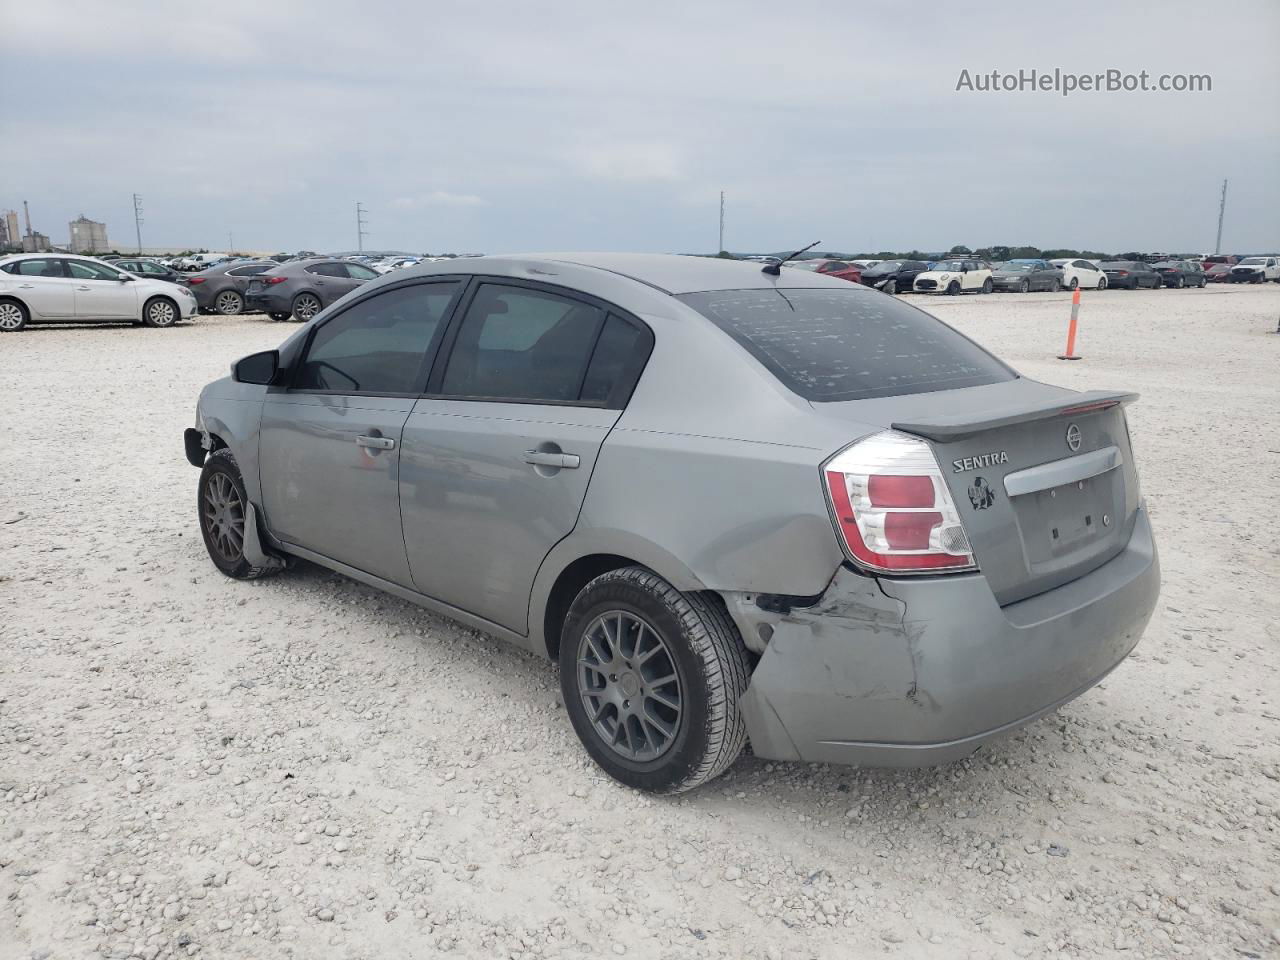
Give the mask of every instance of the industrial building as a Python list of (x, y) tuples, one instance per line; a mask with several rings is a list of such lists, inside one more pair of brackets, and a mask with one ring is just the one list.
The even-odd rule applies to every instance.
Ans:
[(69, 222), (69, 245), (72, 253), (83, 254), (90, 254), (109, 251), (111, 248), (108, 242), (105, 223), (93, 221), (81, 214), (79, 218)]
[(18, 248), (21, 244), (21, 234), (17, 212), (13, 210), (6, 210), (0, 223), (0, 248)]
[(32, 231), (22, 238), (22, 248), (23, 252), (44, 252), (52, 249), (48, 236), (35, 231)]

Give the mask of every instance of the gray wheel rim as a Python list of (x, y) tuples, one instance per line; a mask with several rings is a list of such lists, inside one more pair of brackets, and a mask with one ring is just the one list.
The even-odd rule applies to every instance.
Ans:
[(597, 735), (611, 750), (630, 761), (645, 762), (659, 758), (671, 748), (679, 732), (683, 714), (682, 693), (674, 659), (661, 634), (642, 618), (629, 611), (613, 610), (598, 616), (585, 630), (579, 642), (577, 661), (579, 693), (588, 719)]
[(220, 557), (228, 563), (238, 562), (241, 557), (244, 533), (244, 506), (234, 484), (225, 473), (213, 473), (205, 490), (202, 503), (201, 518), (207, 532), (210, 542)]
[(157, 326), (166, 326), (174, 323), (175, 311), (171, 304), (165, 301), (157, 301), (151, 305), (148, 312), (150, 321)]
[(225, 291), (218, 296), (216, 303), (218, 311), (225, 315), (231, 315), (240, 313), (240, 298), (235, 292), (229, 291)]
[(22, 311), (16, 304), (10, 303), (0, 304), (0, 330), (11, 331), (19, 329), (22, 325), (23, 319)]
[(302, 319), (307, 320), (311, 319), (320, 310), (320, 303), (315, 297), (308, 295), (304, 295), (299, 297), (295, 305), (295, 314)]

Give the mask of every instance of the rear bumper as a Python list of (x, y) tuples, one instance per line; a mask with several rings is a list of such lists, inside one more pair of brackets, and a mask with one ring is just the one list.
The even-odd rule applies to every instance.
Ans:
[(755, 753), (766, 758), (880, 766), (921, 766), (961, 759), (989, 740), (1029, 722), (1080, 695), (1116, 668), (1136, 645), (1153, 610), (1159, 590), (1158, 559), (1145, 510), (1140, 510), (1128, 547), (1104, 566), (1062, 587), (1001, 608), (981, 574), (876, 580), (842, 567), (817, 604), (785, 613), (765, 612), (736, 593), (725, 598), (744, 635), (758, 636), (763, 625), (773, 633), (753, 674), (742, 708)]
[(282, 313), (291, 313), (292, 305), (288, 298), (270, 294), (256, 294), (245, 298), (245, 308), (247, 312)]

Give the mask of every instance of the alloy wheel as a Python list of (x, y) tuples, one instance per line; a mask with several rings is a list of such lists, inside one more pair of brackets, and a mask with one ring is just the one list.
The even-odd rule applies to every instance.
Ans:
[(148, 309), (148, 320), (153, 326), (162, 327), (171, 325), (175, 322), (176, 312), (172, 304), (164, 300), (155, 300)]
[(240, 313), (242, 309), (242, 303), (241, 299), (237, 293), (233, 291), (223, 291), (216, 299), (215, 303), (218, 312), (223, 315), (235, 315)]
[(672, 746), (679, 732), (684, 712), (681, 687), (673, 655), (659, 632), (641, 617), (629, 611), (610, 610), (594, 619), (582, 634), (577, 653), (578, 688), (588, 720), (603, 743), (620, 756), (634, 762), (647, 762), (659, 758)]
[(225, 473), (217, 472), (211, 474), (204, 492), (201, 515), (210, 542), (221, 558), (229, 564), (238, 562), (242, 553), (245, 517), (244, 505), (234, 483)]
[(293, 315), (300, 320), (307, 321), (314, 317), (321, 309), (321, 305), (319, 301), (315, 296), (308, 294), (303, 294), (298, 297), (294, 303)]
[(16, 331), (23, 326), (24, 320), (22, 309), (14, 302), (0, 303), (0, 330), (8, 332)]

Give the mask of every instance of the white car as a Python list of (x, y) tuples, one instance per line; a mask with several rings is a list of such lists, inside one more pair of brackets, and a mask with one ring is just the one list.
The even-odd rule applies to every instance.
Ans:
[(1280, 282), (1280, 258), (1273, 256), (1254, 256), (1245, 258), (1232, 267), (1228, 279), (1232, 282), (1260, 282), (1275, 281)]
[(60, 254), (26, 254), (0, 258), (0, 332), (17, 332), (33, 322), (125, 321), (155, 327), (169, 327), (194, 315), (198, 309), (193, 294), (186, 287), (165, 281), (145, 279), (93, 258)]
[(992, 287), (992, 272), (989, 264), (979, 260), (956, 258), (936, 262), (932, 269), (921, 273), (916, 276), (913, 287), (914, 291), (920, 293), (942, 293), (954, 295), (964, 292), (991, 293)]
[(1052, 265), (1061, 269), (1063, 274), (1062, 283), (1063, 287), (1073, 290), (1077, 288), (1090, 289), (1105, 289), (1107, 285), (1106, 276), (1097, 263), (1082, 259), (1059, 258), (1048, 261)]

